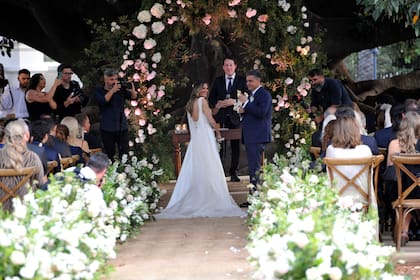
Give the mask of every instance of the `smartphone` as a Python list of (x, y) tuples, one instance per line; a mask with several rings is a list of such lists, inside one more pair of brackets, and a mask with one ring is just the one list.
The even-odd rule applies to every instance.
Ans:
[(61, 79), (62, 75), (62, 73), (63, 72), (59, 71), (57, 77), (57, 79)]

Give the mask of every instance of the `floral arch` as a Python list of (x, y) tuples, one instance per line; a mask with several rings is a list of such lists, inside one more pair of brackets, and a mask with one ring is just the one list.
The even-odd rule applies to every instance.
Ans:
[[(169, 139), (167, 133), (178, 120), (169, 113), (172, 105), (190, 93), (189, 85), (196, 79), (211, 81), (220, 65), (223, 55), (232, 55), (237, 59), (239, 68), (245, 72), (250, 69), (258, 69), (262, 72), (265, 86), (271, 91), (273, 99), (273, 136), (279, 152), (287, 152), (292, 161), (299, 160), (302, 145), (309, 145), (310, 135), (315, 127), (304, 108), (304, 104), (309, 102), (308, 92), (311, 86), (305, 76), (309, 69), (318, 66), (322, 61), (323, 57), (313, 50), (319, 39), (310, 36), (310, 26), (306, 7), (299, 0), (292, 3), (284, 0), (246, 1), (242, 0), (222, 1), (205, 1), (168, 0), (145, 4), (143, 9), (136, 13), (136, 18), (132, 20), (125, 19), (111, 24), (111, 35), (123, 41), (124, 51), (122, 55), (121, 76), (134, 81), (139, 94), (138, 100), (131, 102), (131, 106), (124, 111), (130, 119), (134, 132), (133, 138), (130, 144), (134, 152), (151, 155)], [(171, 151), (167, 149), (162, 153), (166, 155)], [(166, 142), (170, 150), (171, 144)]]

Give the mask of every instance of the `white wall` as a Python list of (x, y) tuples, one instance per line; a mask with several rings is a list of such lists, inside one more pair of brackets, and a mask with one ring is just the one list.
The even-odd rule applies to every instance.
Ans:
[[(45, 55), (37, 50), (30, 47), (22, 43), (16, 43), (14, 48), (11, 52), (11, 57), (5, 56), (0, 56), (0, 63), (2, 63), (5, 69), (5, 78), (9, 80), (9, 84), (11, 84), (15, 88), (18, 84), (17, 77), (17, 73), (20, 69), (24, 68), (28, 69), (31, 73), (31, 75), (38, 73), (42, 73), (46, 79), (46, 86), (45, 90), (48, 91), (57, 75), (57, 67), (60, 63), (56, 61), (45, 61)], [(80, 80), (75, 73), (72, 77), (72, 79), (80, 82)]]

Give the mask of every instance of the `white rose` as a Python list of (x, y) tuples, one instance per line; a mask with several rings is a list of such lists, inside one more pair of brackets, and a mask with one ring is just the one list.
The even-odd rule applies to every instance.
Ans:
[(154, 53), (151, 59), (152, 59), (153, 62), (158, 63), (161, 61), (161, 53), (159, 52), (155, 53)]
[(154, 22), (151, 27), (153, 33), (155, 34), (159, 34), (165, 29), (165, 25), (160, 21), (158, 22)]
[(309, 180), (308, 178), (309, 183), (313, 184), (317, 184), (319, 181), (318, 176), (317, 176), (313, 174), (311, 176), (310, 174)]
[(141, 24), (137, 26), (133, 29), (133, 32), (131, 33), (139, 39), (144, 39), (146, 37), (147, 33), (147, 29), (146, 25), (142, 24)]
[(144, 48), (147, 49), (151, 49), (156, 46), (156, 41), (152, 38), (150, 38), (144, 41)]
[(26, 262), (26, 258), (24, 253), (20, 251), (13, 251), (10, 257), (11, 262), (16, 265), (21, 265), (25, 263)]
[(161, 17), (165, 12), (163, 5), (159, 3), (155, 3), (150, 10), (151, 14), (156, 17), (158, 18), (162, 18)]
[(342, 278), (342, 272), (340, 268), (336, 267), (331, 267), (329, 270), (329, 276), (331, 280), (338, 280)]
[(132, 202), (134, 198), (130, 193), (126, 198), (128, 202)]
[(140, 11), (137, 17), (137, 18), (141, 23), (146, 22), (150, 22), (151, 20), (151, 15), (149, 11), (145, 10), (141, 11)]

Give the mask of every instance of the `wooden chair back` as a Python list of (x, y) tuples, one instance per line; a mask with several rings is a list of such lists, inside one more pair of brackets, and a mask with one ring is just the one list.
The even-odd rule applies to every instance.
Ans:
[(102, 148), (93, 148), (95, 149), (90, 149), (90, 153), (91, 155), (99, 152), (102, 152)]
[[(369, 157), (357, 158), (331, 158), (325, 157), (323, 161), (327, 168), (329, 180), (331, 185), (335, 185), (337, 183), (336, 179), (341, 178), (344, 182), (344, 186), (338, 186), (339, 191), (339, 195), (341, 195), (350, 188), (355, 189), (363, 198), (367, 202), (364, 206), (367, 211), (373, 194), (377, 200), (377, 188), (379, 173), (379, 165), (384, 159), (384, 155), (373, 155)], [(360, 166), (360, 170), (355, 175), (351, 177), (340, 170), (340, 166)], [(367, 172), (367, 180), (366, 185), (362, 185), (356, 182), (361, 176)], [(371, 193), (371, 188), (373, 182), (374, 194)]]
[(0, 180), (0, 188), (4, 193), (2, 197), (0, 197), (0, 202), (3, 203), (17, 196), (17, 191), (27, 183), (28, 183), (31, 177), (34, 173), (36, 171), (36, 167), (25, 167), (27, 168), (15, 169), (0, 169), (0, 177), (21, 177), (17, 184), (13, 186), (9, 186), (4, 183)]
[(387, 148), (379, 147), (378, 148), (378, 149), (381, 155), (382, 154), (386, 159), (387, 153)]
[[(420, 165), (420, 154), (401, 154), (397, 155), (393, 155), (392, 158), (395, 167), (397, 178), (398, 193), (397, 198), (392, 204), (392, 205), (396, 212), (395, 231), (394, 233), (397, 250), (399, 252), (401, 245), (401, 236), (402, 232), (403, 224), (407, 215), (411, 212), (417, 209), (420, 209), (420, 198), (413, 198), (409, 197), (412, 192), (417, 188), (420, 187), (420, 178), (417, 177), (418, 174), (414, 174), (407, 166), (412, 165)], [(403, 180), (403, 176), (406, 176), (411, 179), (412, 183), (408, 186), (402, 185), (407, 181)]]
[(70, 157), (65, 157), (61, 158), (60, 156), (61, 170), (62, 170), (66, 169), (77, 164), (75, 163), (79, 160), (80, 156), (78, 155), (73, 155)]
[(321, 149), (320, 147), (311, 146), (310, 149), (310, 153), (315, 157), (313, 158), (318, 159), (320, 155)]
[(54, 169), (58, 166), (58, 162), (54, 160), (52, 161), (48, 161), (48, 168), (47, 170), (48, 174), (52, 173)]

